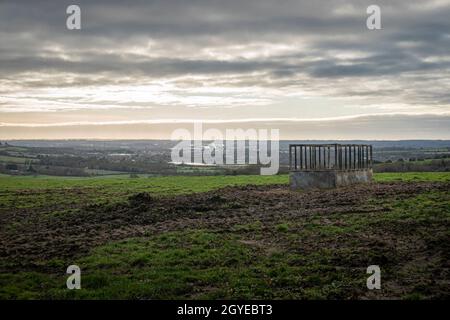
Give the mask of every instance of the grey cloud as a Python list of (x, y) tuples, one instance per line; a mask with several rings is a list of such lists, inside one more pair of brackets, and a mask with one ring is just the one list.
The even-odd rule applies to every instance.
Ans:
[[(65, 8), (74, 1), (11, 1), (0, 2), (0, 76), (6, 81), (29, 88), (76, 86), (89, 86), (125, 83), (129, 84), (146, 82), (154, 79), (196, 75), (204, 76), (214, 80), (221, 76), (235, 75), (233, 81), (223, 79), (223, 85), (286, 89), (294, 86), (305, 91), (365, 97), (378, 96), (380, 100), (397, 98), (409, 104), (448, 104), (449, 63), (450, 41), (450, 5), (436, 8), (421, 7), (422, 1), (366, 1), (232, 0), (220, 1), (216, 0), (102, 1), (78, 0), (82, 10), (82, 31), (68, 31), (65, 27)], [(238, 56), (228, 58), (201, 55), (203, 49), (210, 48), (227, 53), (229, 46), (240, 45), (244, 54), (248, 45), (256, 43), (293, 46), (293, 53), (277, 52), (255, 58)], [(381, 4), (383, 31), (368, 31), (365, 26), (365, 8), (372, 3)], [(352, 81), (371, 82), (380, 80), (392, 83), (388, 89), (374, 91), (350, 88)], [(158, 56), (124, 53), (127, 49), (145, 46), (148, 42), (155, 43), (147, 50), (158, 50)], [(336, 51), (347, 53), (362, 52), (366, 57), (338, 57)], [(29, 80), (21, 78), (24, 72), (31, 73)], [(70, 74), (75, 80), (64, 80), (64, 74)], [(296, 49), (294, 43), (305, 44)], [(64, 55), (77, 59), (68, 61)], [(426, 80), (427, 87), (421, 85)]]

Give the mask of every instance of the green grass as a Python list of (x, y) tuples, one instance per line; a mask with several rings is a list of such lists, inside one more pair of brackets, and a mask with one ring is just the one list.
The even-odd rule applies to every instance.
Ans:
[[(131, 192), (137, 192), (146, 191), (165, 194), (175, 194), (195, 192), (203, 192), (216, 189), (227, 186), (231, 186), (253, 184), (257, 185), (266, 184), (277, 184), (288, 183), (288, 175), (260, 176), (261, 175), (213, 176), (180, 176), (148, 177), (145, 175), (139, 175), (139, 178), (130, 178), (129, 174), (119, 175), (107, 175), (96, 177), (71, 177), (49, 176), (37, 175), (39, 176), (13, 176), (0, 174), (0, 190), (5, 191), (47, 189), (76, 188), (107, 188), (111, 190), (127, 190)], [(393, 181), (450, 181), (450, 172), (406, 172), (404, 173), (378, 173), (374, 174), (374, 180), (378, 182)]]
[(138, 238), (114, 243), (97, 248), (88, 256), (78, 259), (75, 263), (82, 269), (81, 290), (66, 290), (65, 285), (66, 276), (61, 267), (61, 276), (49, 275), (37, 273), (24, 273), (20, 276), (12, 274), (3, 274), (0, 278), (0, 298), (12, 298), (91, 299), (228, 299), (313, 298), (340, 297), (342, 288), (357, 282), (363, 283), (365, 276), (364, 271), (359, 278), (351, 279), (348, 271), (336, 272), (330, 261), (320, 252), (304, 256), (297, 254), (272, 251), (268, 254), (262, 249), (257, 249), (241, 242), (237, 235), (212, 233), (204, 230), (191, 230), (182, 232), (173, 232), (150, 238)]
[(36, 159), (23, 157), (18, 157), (10, 156), (0, 155), (0, 162), (11, 163), (19, 164), (23, 164), (27, 162), (32, 161), (34, 162), (37, 161)]
[[(93, 203), (117, 202), (125, 200), (129, 195), (141, 192), (147, 192), (158, 195), (174, 195), (210, 191), (228, 186), (276, 184), (288, 184), (288, 175), (262, 176), (258, 175), (216, 176), (179, 176), (149, 177), (145, 175), (139, 175), (139, 178), (130, 178), (129, 174), (119, 175), (109, 175), (93, 177), (83, 177), (35, 176), (13, 176), (0, 174), (0, 208), (42, 208), (54, 206), (60, 208), (78, 206)], [(403, 181), (450, 181), (450, 172), (422, 172), (418, 173), (378, 173), (374, 175), (374, 180), (378, 182)], [(66, 209), (55, 209), (57, 214)]]
[(48, 208), (52, 206), (64, 208), (87, 204), (125, 201), (129, 195), (144, 192), (160, 195), (173, 195), (209, 191), (229, 186), (273, 184), (280, 184), (289, 182), (287, 175), (266, 176), (253, 175), (247, 176), (179, 176), (149, 177), (141, 174), (138, 178), (132, 178), (128, 175), (110, 175), (95, 177), (68, 177), (46, 176), (13, 176), (0, 174), (0, 208)]
[(0, 151), (15, 152), (27, 152), (28, 150), (28, 148), (27, 147), (9, 146), (1, 145), (0, 147)]
[[(79, 265), (82, 271), (81, 290), (70, 291), (65, 288), (67, 261), (54, 260), (42, 261), (42, 267), (53, 272), (0, 273), (0, 299), (38, 299), (43, 298), (74, 299), (170, 299), (174, 298), (217, 299), (267, 299), (271, 298), (296, 299), (337, 299), (354, 297), (354, 288), (364, 288), (367, 275), (361, 266), (366, 266), (381, 256), (386, 258), (383, 281), (396, 283), (397, 279), (406, 279), (403, 284), (409, 291), (404, 293), (404, 299), (423, 298), (429, 295), (420, 282), (423, 277), (433, 278), (434, 261), (425, 261), (422, 266), (412, 260), (397, 268), (397, 259), (409, 253), (408, 240), (393, 244), (368, 240), (368, 236), (383, 235), (386, 231), (398, 236), (416, 228), (420, 239), (431, 247), (444, 250), (447, 236), (437, 229), (449, 220), (450, 204), (449, 192), (432, 192), (400, 200), (386, 199), (385, 204), (379, 199), (367, 202), (367, 213), (353, 212), (326, 215), (326, 224), (322, 216), (314, 215), (274, 223), (269, 231), (263, 221), (237, 225), (217, 233), (205, 230), (189, 230), (131, 239), (101, 246), (69, 263)], [(164, 195), (209, 191), (231, 185), (288, 183), (288, 175), (270, 176), (147, 177), (131, 178), (127, 175), (86, 178), (14, 176), (0, 175), (0, 212), (8, 212), (9, 208), (41, 208), (48, 214), (62, 214), (73, 204), (85, 204), (89, 201), (112, 201), (133, 193), (144, 191)], [(375, 182), (399, 181), (450, 181), (450, 173), (375, 173)], [(268, 246), (257, 243), (267, 231), (273, 238), (284, 239), (283, 246)], [(298, 249), (308, 241), (313, 245), (324, 243), (323, 247), (310, 251)], [(387, 211), (369, 211), (384, 205)], [(420, 226), (432, 226), (422, 230)]]
[(307, 223), (295, 226), (300, 227), (305, 231), (297, 236), (301, 239), (305, 239), (315, 234), (320, 234), (324, 236), (334, 236), (338, 234), (342, 234), (358, 232), (363, 232), (379, 225), (389, 223), (395, 224), (399, 221), (406, 225), (410, 222), (418, 223), (425, 222), (445, 221), (450, 218), (450, 194), (447, 192), (429, 192), (410, 198), (399, 200), (382, 202), (378, 199), (369, 199), (366, 204), (366, 208), (370, 213), (370, 208), (377, 208), (384, 207), (383, 213), (373, 214), (368, 218), (366, 214), (343, 213), (327, 216), (327, 225), (322, 224), (320, 219), (314, 215), (307, 218)]
[[(436, 268), (433, 261), (426, 261), (423, 266), (418, 266), (408, 257), (398, 266), (397, 261), (411, 249), (407, 242), (390, 245), (374, 246), (370, 244), (347, 242), (341, 237), (338, 246), (330, 245), (335, 243), (338, 236), (355, 239), (393, 228), (399, 228), (397, 232), (403, 234), (402, 226), (439, 225), (449, 217), (450, 207), (449, 193), (444, 192), (429, 192), (408, 199), (385, 202), (391, 209), (385, 213), (366, 215), (352, 213), (327, 216), (328, 221), (326, 225), (319, 223), (318, 216), (307, 217), (306, 224), (296, 225), (296, 220), (273, 225), (277, 235), (289, 239), (282, 248), (257, 245), (257, 241), (243, 241), (261, 232), (262, 223), (256, 222), (250, 225), (237, 225), (228, 232), (213, 232), (206, 230), (189, 230), (177, 232), (167, 232), (160, 235), (128, 239), (95, 248), (87, 255), (70, 262), (81, 267), (81, 290), (67, 290), (65, 286), (67, 262), (56, 260), (43, 262), (43, 266), (53, 267), (60, 271), (59, 275), (35, 272), (7, 273), (0, 275), (0, 298), (7, 299), (259, 299), (348, 299), (365, 292), (366, 266), (374, 262), (383, 265), (383, 283), (405, 281), (406, 286), (417, 283), (404, 293), (403, 299), (425, 298), (428, 293), (421, 282), (424, 275), (431, 279)], [(439, 243), (444, 248), (446, 235), (442, 232), (434, 234), (429, 233), (417, 234), (425, 243)], [(320, 248), (308, 251), (298, 250), (299, 244), (307, 242), (324, 243)]]
[(378, 173), (374, 174), (374, 180), (377, 182), (405, 181), (440, 181), (444, 182), (446, 181), (450, 181), (450, 172), (401, 172), (399, 173)]
[(97, 177), (69, 177), (47, 176), (12, 176), (0, 174), (0, 190), (5, 191), (47, 189), (74, 188), (107, 188), (111, 190), (126, 190), (132, 192), (138, 192), (145, 191), (163, 194), (175, 194), (195, 192), (203, 192), (227, 186), (245, 185), (252, 184), (258, 185), (265, 184), (270, 184), (287, 183), (288, 179), (287, 175), (264, 176), (255, 175), (223, 176), (177, 176), (153, 177), (148, 177), (144, 175), (139, 175), (139, 178), (132, 178), (128, 175), (108, 175)]

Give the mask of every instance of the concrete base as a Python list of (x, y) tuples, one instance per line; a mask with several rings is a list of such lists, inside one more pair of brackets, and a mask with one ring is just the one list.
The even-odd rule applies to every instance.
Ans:
[(317, 188), (321, 189), (334, 188), (342, 186), (346, 186), (358, 183), (368, 182), (372, 180), (373, 173), (371, 168), (366, 170), (344, 171), (290, 171), (290, 185), (292, 190), (303, 189), (308, 189)]

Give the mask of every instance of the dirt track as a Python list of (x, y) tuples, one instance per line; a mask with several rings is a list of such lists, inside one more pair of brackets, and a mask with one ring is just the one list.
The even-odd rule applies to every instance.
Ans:
[[(167, 231), (182, 230), (188, 228), (205, 228), (219, 232), (232, 231), (235, 226), (260, 221), (263, 237), (255, 241), (251, 233), (247, 233), (248, 243), (258, 245), (284, 247), (288, 250), (293, 246), (273, 230), (275, 224), (285, 221), (292, 221), (299, 225), (309, 217), (315, 216), (325, 225), (329, 222), (327, 217), (331, 215), (335, 217), (341, 213), (350, 213), (364, 215), (377, 215), (390, 210), (385, 204), (387, 199), (401, 199), (432, 191), (449, 191), (449, 183), (422, 183), (389, 183), (362, 185), (355, 187), (323, 191), (291, 192), (286, 185), (231, 187), (211, 192), (171, 197), (154, 197), (145, 193), (132, 196), (127, 203), (104, 206), (93, 205), (84, 207), (78, 212), (72, 212), (61, 216), (37, 215), (24, 209), (9, 215), (12, 221), (1, 221), (6, 225), (20, 219), (21, 223), (13, 229), (3, 228), (0, 234), (0, 259), (9, 262), (1, 267), (10, 271), (42, 269), (38, 262), (54, 258), (66, 259), (88, 253), (91, 248), (115, 240), (138, 236), (147, 236)], [(395, 234), (407, 233), (407, 230), (381, 230), (377, 238), (367, 235), (365, 246), (394, 245), (395, 240), (391, 241)], [(300, 246), (303, 251), (316, 250), (319, 245), (315, 239), (305, 240)], [(320, 246), (338, 246), (342, 236), (337, 236), (332, 243), (320, 243)], [(433, 250), (446, 250), (445, 244), (438, 244)], [(415, 242), (409, 235), (403, 240)], [(368, 204), (367, 199), (375, 199)], [(446, 230), (449, 226), (442, 226)]]

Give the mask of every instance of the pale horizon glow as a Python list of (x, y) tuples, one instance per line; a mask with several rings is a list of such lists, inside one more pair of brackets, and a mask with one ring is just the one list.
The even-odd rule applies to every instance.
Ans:
[(323, 118), (268, 118), (238, 119), (240, 118), (225, 120), (213, 120), (191, 119), (169, 119), (147, 120), (123, 121), (106, 121), (100, 122), (92, 121), (68, 122), (45, 124), (11, 123), (0, 123), (0, 127), (61, 127), (68, 126), (91, 125), (112, 125), (135, 124), (163, 124), (176, 123), (187, 124), (202, 123), (206, 124), (241, 123), (275, 122), (330, 122), (363, 118), (369, 117), (392, 116), (443, 116), (450, 117), (450, 112), (443, 112), (438, 114), (428, 113), (386, 113), (368, 114), (347, 116)]

